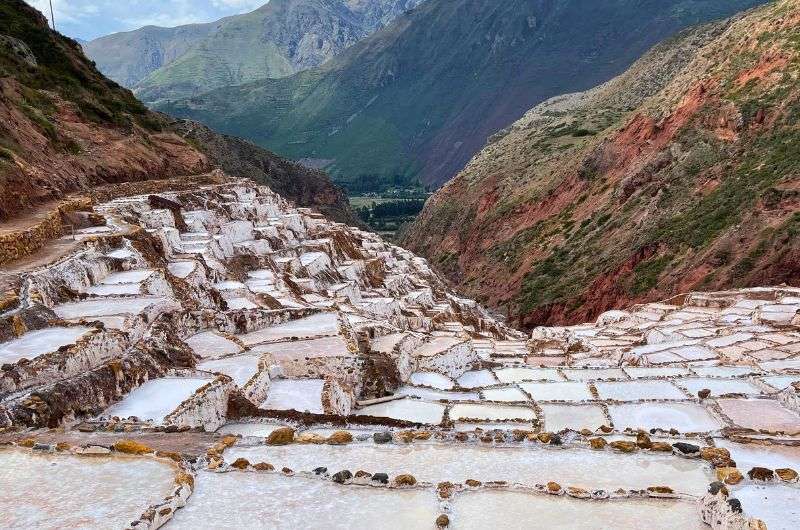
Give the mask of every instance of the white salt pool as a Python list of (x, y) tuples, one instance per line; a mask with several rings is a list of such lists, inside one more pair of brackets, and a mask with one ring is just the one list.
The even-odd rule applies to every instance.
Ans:
[(194, 493), (184, 508), (177, 511), (175, 517), (168, 527), (174, 529), (193, 529), (204, 528), (227, 529), (258, 528), (270, 529), (285, 528), (320, 530), (363, 528), (380, 528), (402, 530), (413, 528), (432, 528), (438, 513), (435, 497), (431, 492), (418, 490), (396, 491), (358, 487), (341, 486), (331, 482), (297, 477), (232, 472), (222, 474), (203, 472), (198, 475)]
[(295, 320), (246, 334), (240, 337), (246, 345), (252, 345), (266, 342), (286, 340), (295, 337), (315, 337), (327, 335), (334, 335), (339, 332), (338, 321), (338, 317), (336, 313), (322, 313)]
[(113, 285), (131, 283), (139, 283), (150, 277), (154, 271), (150, 269), (142, 269), (140, 270), (133, 270), (114, 273), (110, 274), (103, 279), (100, 283), (106, 285)]
[(292, 444), (285, 446), (234, 446), (225, 451), (226, 462), (242, 457), (253, 463), (267, 462), (279, 469), (285, 466), (296, 471), (310, 471), (321, 466), (327, 467), (330, 474), (346, 468), (354, 473), (358, 470), (387, 473), (391, 476), (406, 473), (414, 475), (417, 480), (436, 483), (444, 481), (461, 482), (471, 478), (483, 481), (499, 480), (530, 485), (555, 481), (565, 486), (576, 486), (588, 489), (643, 489), (650, 486), (665, 485), (683, 493), (703, 494), (712, 478), (704, 463), (698, 460), (678, 459), (671, 455), (660, 455), (649, 453), (633, 454), (593, 451), (589, 449), (551, 449), (540, 447), (490, 447), (417, 442), (403, 445), (380, 445), (369, 442), (341, 446)]
[(270, 410), (295, 410), (301, 412), (307, 412), (319, 414), (323, 413), (321, 398), (324, 380), (320, 379), (276, 379), (271, 382), (268, 397), (260, 408)]
[(622, 530), (639, 530), (645, 526), (651, 530), (698, 529), (708, 528), (700, 520), (693, 502), (681, 502), (649, 499), (621, 500), (597, 502), (582, 501), (570, 498), (528, 494), (520, 492), (480, 491), (457, 496), (453, 503), (453, 527), (461, 529), (479, 529), (492, 528), (515, 529), (532, 528), (587, 530), (609, 529)]
[(752, 484), (740, 487), (733, 488), (729, 496), (740, 500), (745, 514), (763, 520), (769, 530), (794, 530), (800, 527), (800, 492), (797, 488), (775, 485), (759, 485)]
[(637, 379), (641, 378), (662, 377), (690, 376), (694, 374), (688, 369), (679, 367), (625, 367), (624, 370), (630, 377)]
[(707, 367), (693, 367), (692, 370), (698, 375), (704, 377), (720, 377), (724, 378), (742, 376), (755, 373), (756, 374), (762, 371), (754, 367), (742, 366), (709, 366)]
[(503, 368), (495, 370), (495, 374), (499, 381), (505, 383), (525, 381), (537, 381), (541, 380), (556, 381), (562, 381), (565, 379), (560, 376), (557, 370), (552, 368)]
[(171, 274), (179, 278), (185, 279), (194, 271), (198, 263), (194, 261), (177, 261), (168, 263), (168, 269)]
[(574, 381), (588, 381), (605, 380), (620, 379), (624, 380), (628, 378), (623, 370), (618, 368), (611, 368), (607, 369), (562, 369), (562, 371), (569, 380)]
[(256, 423), (229, 423), (220, 427), (216, 432), (220, 434), (229, 434), (245, 436), (262, 437), (266, 437), (278, 428), (285, 427), (285, 425), (278, 424)]
[(481, 397), (475, 392), (456, 392), (439, 390), (410, 386), (406, 385), (398, 389), (396, 394), (408, 396), (414, 396), (425, 400), (432, 401), (446, 400), (447, 401), (477, 401)]
[(104, 316), (130, 314), (136, 314), (140, 313), (150, 306), (155, 304), (164, 302), (167, 299), (156, 297), (133, 297), (129, 298), (117, 298), (97, 299), (59, 305), (53, 308), (54, 312), (60, 317), (66, 320), (85, 319)]
[(729, 450), (731, 457), (743, 474), (754, 467), (765, 467), (771, 469), (790, 468), (800, 472), (800, 446), (766, 445), (737, 443), (722, 439), (715, 439), (715, 445)]
[(464, 388), (474, 388), (498, 384), (498, 381), (490, 370), (478, 370), (474, 371), (469, 371), (461, 375), (457, 380), (459, 385)]
[(603, 411), (602, 407), (595, 405), (572, 405), (550, 404), (540, 404), (544, 417), (544, 430), (552, 432), (558, 432), (566, 428), (577, 430), (587, 428), (593, 431), (604, 425), (610, 424)]
[(207, 378), (190, 378), (166, 377), (148, 381), (128, 394), (124, 399), (108, 408), (101, 416), (106, 417), (115, 417), (126, 418), (134, 416), (142, 420), (151, 420), (157, 423), (162, 422), (166, 416), (172, 412), (185, 400), (192, 396), (195, 391), (213, 379)]
[(239, 355), (221, 359), (205, 361), (196, 366), (200, 370), (218, 373), (222, 373), (231, 377), (236, 385), (243, 387), (258, 371), (259, 357), (251, 355)]
[(644, 403), (638, 404), (608, 405), (608, 409), (615, 428), (619, 431), (629, 427), (633, 429), (644, 429), (661, 428), (667, 430), (674, 428), (682, 433), (695, 432), (706, 432), (724, 428), (724, 424), (716, 419), (702, 406), (692, 403)]
[(668, 381), (655, 381), (607, 382), (598, 382), (594, 384), (601, 399), (610, 399), (622, 401), (632, 401), (646, 399), (661, 399), (680, 400), (689, 398), (683, 392)]
[(587, 384), (582, 382), (557, 382), (555, 383), (520, 383), (520, 387), (526, 392), (531, 395), (534, 400), (541, 401), (550, 401), (554, 400), (575, 401), (589, 400), (594, 399)]
[(196, 334), (184, 340), (200, 358), (207, 358), (240, 353), (242, 350), (241, 346), (235, 342), (215, 332), (208, 331)]
[(710, 390), (712, 396), (718, 396), (726, 394), (734, 394), (757, 395), (763, 392), (745, 379), (700, 378), (693, 378), (689, 379), (678, 379), (673, 382), (688, 391), (691, 395), (696, 396), (700, 390), (706, 389)]
[(787, 387), (794, 382), (800, 381), (800, 374), (796, 375), (779, 375), (763, 377), (760, 380), (776, 390), (781, 390)]
[(528, 396), (516, 387), (501, 387), (497, 388), (485, 389), (481, 392), (486, 400), (511, 402), (528, 401)]
[(489, 421), (523, 419), (524, 420), (531, 420), (536, 419), (535, 412), (530, 408), (519, 406), (508, 406), (492, 404), (457, 404), (452, 406), (449, 415), (451, 420), (485, 420)]
[(352, 355), (347, 344), (340, 335), (315, 339), (262, 344), (251, 348), (253, 353), (261, 353), (268, 352), (272, 353), (276, 361), (281, 361), (302, 360), (306, 358), (323, 357), (348, 356)]
[(452, 379), (444, 375), (432, 372), (416, 372), (411, 374), (409, 382), (414, 385), (426, 386), (443, 390), (448, 390), (454, 388), (454, 383)]
[(408, 398), (367, 406), (353, 412), (354, 414), (380, 417), (384, 417), (413, 422), (435, 425), (441, 423), (446, 406), (440, 404)]
[(169, 464), (145, 458), (78, 457), (65, 455), (48, 455), (32, 454), (26, 451), (0, 450), (0, 523), (0, 527), (12, 529), (47, 529), (82, 528), (101, 529), (126, 527), (135, 520), (152, 504), (160, 501), (171, 492), (176, 472)]
[(0, 364), (14, 363), (23, 358), (32, 359), (44, 354), (56, 351), (63, 346), (74, 344), (81, 337), (93, 328), (77, 326), (75, 327), (56, 327), (27, 332), (17, 339), (0, 344)]

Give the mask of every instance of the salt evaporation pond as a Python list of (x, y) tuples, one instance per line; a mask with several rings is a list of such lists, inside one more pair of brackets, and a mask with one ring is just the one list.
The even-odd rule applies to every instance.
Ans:
[(184, 340), (189, 345), (196, 354), (201, 357), (215, 357), (242, 352), (242, 348), (235, 342), (217, 333), (208, 331), (196, 334)]
[(272, 381), (267, 399), (260, 408), (271, 410), (295, 410), (301, 412), (306, 412), (322, 414), (323, 410), (321, 399), (322, 390), (324, 385), (324, 379), (278, 379)]
[(417, 480), (436, 483), (444, 481), (461, 482), (471, 478), (483, 481), (502, 480), (532, 485), (555, 481), (564, 486), (576, 486), (588, 489), (642, 489), (652, 486), (668, 486), (681, 493), (702, 495), (713, 478), (702, 461), (677, 458), (671, 455), (644, 454), (622, 454), (609, 451), (600, 452), (587, 449), (559, 449), (502, 447), (456, 446), (434, 443), (415, 443), (407, 445), (378, 445), (371, 443), (357, 444), (342, 446), (293, 444), (285, 446), (234, 446), (224, 452), (225, 460), (231, 462), (240, 457), (248, 459), (251, 463), (268, 462), (279, 469), (285, 466), (296, 471), (310, 471), (323, 465), (332, 473), (346, 469), (354, 473), (362, 469), (371, 473), (384, 472), (392, 476), (407, 473), (414, 475)]
[(124, 528), (139, 517), (151, 504), (159, 502), (171, 493), (176, 472), (172, 465), (146, 458), (104, 457), (79, 457), (67, 455), (45, 455), (13, 450), (0, 450), (0, 527), (19, 529), (29, 528), (46, 529), (81, 528), (90, 529)]
[(398, 395), (413, 396), (430, 401), (446, 400), (447, 401), (477, 401), (481, 397), (475, 392), (459, 392), (438, 390), (426, 388), (416, 387), (407, 385), (399, 388), (396, 392)]
[(151, 420), (157, 423), (162, 422), (165, 417), (176, 409), (182, 402), (190, 397), (198, 389), (212, 380), (207, 378), (188, 378), (166, 377), (148, 381), (128, 394), (124, 399), (108, 408), (101, 416), (106, 417), (115, 417), (125, 418), (134, 416), (142, 420)]
[(483, 395), (486, 400), (497, 401), (513, 402), (528, 401), (528, 396), (523, 393), (522, 391), (515, 387), (501, 387), (499, 388), (495, 388), (485, 389), (482, 391)]
[(706, 409), (699, 405), (692, 403), (644, 403), (640, 404), (608, 405), (609, 414), (617, 430), (621, 431), (627, 428), (647, 430), (655, 428), (661, 428), (667, 430), (674, 428), (683, 433), (692, 432), (706, 432), (721, 429), (725, 425), (712, 416)]
[(353, 414), (388, 418), (426, 424), (436, 425), (442, 421), (445, 409), (444, 405), (437, 403), (432, 403), (414, 399), (406, 398), (388, 402), (371, 405), (355, 410)]
[(783, 445), (762, 445), (755, 443), (747, 444), (734, 442), (724, 439), (715, 439), (715, 445), (729, 450), (732, 459), (737, 463), (737, 467), (744, 472), (756, 467), (765, 467), (771, 469), (790, 468), (800, 472), (800, 447)]
[(687, 399), (687, 397), (683, 392), (668, 381), (632, 381), (630, 382), (599, 382), (595, 383), (600, 398), (627, 401), (658, 399), (681, 400)]
[(450, 378), (438, 373), (430, 372), (416, 372), (411, 374), (409, 382), (414, 385), (426, 386), (444, 390), (448, 390), (454, 388), (454, 383)]
[(200, 370), (224, 374), (230, 376), (239, 387), (243, 387), (258, 371), (259, 357), (250, 355), (239, 355), (221, 359), (205, 361), (196, 366)]
[(769, 530), (795, 530), (800, 527), (800, 491), (796, 487), (773, 485), (759, 485), (752, 484), (736, 488), (731, 490), (730, 497), (741, 500), (744, 513), (748, 516), (760, 519), (766, 524)]
[(495, 374), (499, 381), (505, 383), (511, 383), (525, 381), (537, 381), (541, 380), (556, 381), (563, 381), (557, 370), (550, 368), (513, 368), (504, 368), (495, 370)]
[(682, 379), (675, 381), (677, 385), (687, 390), (690, 394), (695, 395), (701, 390), (706, 389), (710, 390), (712, 396), (718, 396), (726, 394), (735, 394), (756, 395), (763, 392), (745, 379), (698, 378)]
[(520, 406), (510, 406), (490, 404), (455, 404), (450, 411), (450, 418), (454, 420), (486, 420), (490, 421), (522, 419), (523, 420), (532, 420), (537, 418), (533, 409)]
[(465, 372), (457, 380), (459, 385), (464, 388), (476, 388), (498, 384), (498, 381), (490, 370), (477, 370)]
[(295, 337), (301, 338), (306, 337), (316, 337), (326, 335), (333, 335), (339, 333), (338, 322), (338, 318), (336, 313), (321, 313), (312, 316), (287, 322), (243, 335), (240, 337), (246, 345), (252, 345), (266, 342), (286, 340)]
[(784, 407), (777, 401), (761, 399), (718, 399), (718, 403), (723, 413), (731, 419), (736, 425), (757, 430), (784, 431), (791, 433), (800, 432), (800, 416)]
[(557, 382), (555, 383), (520, 383), (520, 387), (526, 392), (531, 395), (534, 400), (541, 401), (561, 400), (566, 401), (580, 401), (594, 399), (587, 384), (582, 382)]
[(240, 435), (244, 437), (266, 437), (274, 431), (279, 428), (285, 427), (285, 425), (264, 423), (227, 423), (219, 428), (216, 432), (219, 434), (225, 434)]
[(593, 431), (604, 425), (608, 425), (609, 422), (604, 413), (602, 407), (595, 405), (573, 405), (551, 404), (542, 404), (540, 405), (544, 418), (544, 430), (552, 432), (558, 432), (564, 429), (568, 428), (580, 431), (585, 428), (587, 428)]
[(453, 502), (453, 524), (454, 528), (483, 530), (487, 528), (522, 529), (535, 527), (547, 529), (562, 528), (574, 530), (594, 530), (603, 529), (626, 530), (638, 530), (645, 527), (650, 530), (697, 529), (709, 528), (700, 522), (694, 503), (649, 499), (602, 501), (583, 501), (570, 498), (539, 495), (508, 491), (480, 491), (457, 495)]
[(0, 364), (14, 363), (23, 358), (32, 359), (44, 354), (56, 351), (61, 347), (73, 344), (92, 328), (77, 326), (79, 327), (56, 327), (27, 332), (18, 338), (0, 345)]
[(166, 301), (166, 298), (148, 297), (133, 297), (129, 298), (116, 298), (87, 300), (79, 302), (63, 304), (53, 308), (54, 312), (60, 317), (67, 320), (86, 319), (93, 317), (128, 314), (136, 314), (140, 313), (149, 306)]
[(228, 473), (215, 473), (201, 472), (195, 481), (196, 489), (185, 507), (177, 512), (169, 527), (174, 529), (221, 528), (239, 529), (244, 528), (294, 528), (328, 530), (332, 529), (373, 528), (405, 530), (411, 528), (430, 528), (438, 515), (438, 509), (435, 497), (430, 491), (415, 490), (395, 491), (362, 487), (342, 486), (327, 481), (274, 475), (232, 472)]

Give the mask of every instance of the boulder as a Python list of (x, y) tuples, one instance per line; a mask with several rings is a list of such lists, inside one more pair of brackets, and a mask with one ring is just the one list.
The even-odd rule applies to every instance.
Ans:
[(673, 452), (679, 456), (694, 457), (700, 457), (700, 447), (696, 445), (683, 442), (678, 442), (673, 444)]
[(237, 458), (231, 465), (231, 467), (241, 470), (247, 469), (250, 465), (249, 461), (247, 459), (243, 458)]
[(652, 451), (663, 452), (672, 452), (673, 448), (669, 443), (665, 442), (659, 442), (657, 441), (652, 443), (649, 449)]
[(344, 445), (353, 442), (353, 437), (351, 433), (347, 431), (337, 431), (331, 434), (327, 440), (327, 443), (331, 445)]
[(373, 438), (374, 442), (378, 444), (383, 444), (388, 443), (392, 441), (392, 434), (389, 432), (381, 432), (377, 433), (374, 433)]
[(752, 480), (763, 481), (770, 481), (774, 479), (774, 474), (773, 470), (767, 468), (761, 467), (754, 467), (747, 473), (748, 477)]
[(628, 441), (618, 440), (610, 443), (609, 446), (616, 450), (620, 451), (624, 453), (631, 453), (637, 451), (638, 447), (634, 442)]
[(255, 465), (254, 463), (253, 468), (258, 471), (274, 471), (274, 466), (269, 463), (261, 462), (256, 464)]
[(737, 468), (733, 467), (720, 467), (716, 469), (716, 475), (718, 480), (723, 482), (729, 485), (735, 485), (739, 483), (744, 479), (741, 473)]
[(396, 486), (414, 486), (417, 482), (416, 478), (412, 475), (408, 474), (402, 474), (395, 477), (394, 482)]
[(798, 482), (798, 473), (794, 470), (790, 468), (780, 468), (775, 470), (775, 474), (783, 481), (788, 482)]
[(326, 442), (326, 438), (323, 436), (316, 433), (305, 432), (300, 434), (296, 436), (295, 442), (301, 444), (322, 444)]
[(374, 475), (373, 473), (371, 480), (375, 482), (378, 482), (382, 484), (388, 484), (389, 478), (387, 474), (385, 473), (375, 473)]
[(153, 449), (142, 443), (132, 440), (124, 439), (116, 442), (113, 446), (114, 450), (121, 453), (138, 455), (152, 453)]
[(547, 493), (551, 494), (552, 495), (560, 495), (564, 493), (564, 491), (560, 484), (559, 484), (555, 482), (551, 481), (547, 483)]
[(446, 528), (449, 526), (450, 522), (449, 518), (446, 514), (442, 514), (437, 517), (437, 518), (435, 522), (437, 528), (440, 529)]
[(286, 445), (292, 443), (294, 438), (295, 430), (289, 427), (281, 427), (270, 433), (265, 442), (269, 445)]
[(338, 472), (331, 477), (333, 481), (342, 484), (349, 480), (353, 478), (352, 473), (348, 470), (343, 470)]
[(590, 445), (594, 449), (604, 449), (607, 444), (607, 442), (604, 438), (600, 437), (596, 437), (589, 440)]

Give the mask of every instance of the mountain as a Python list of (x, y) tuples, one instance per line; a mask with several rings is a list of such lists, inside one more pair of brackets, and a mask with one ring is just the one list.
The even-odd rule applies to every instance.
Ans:
[[(281, 159), (259, 148), (246, 149), (243, 141), (222, 136), (204, 128), (202, 136), (185, 135), (174, 119), (150, 111), (128, 91), (102, 75), (83, 54), (79, 44), (50, 30), (41, 14), (21, 0), (6, 0), (0, 4), (0, 222), (17, 217), (44, 203), (62, 199), (69, 193), (89, 190), (105, 185), (197, 174), (221, 167), (238, 176), (274, 185), (277, 191), (300, 205), (318, 208), (346, 222), (354, 217), (341, 190), (332, 185), (328, 176)], [(218, 151), (218, 145), (226, 146), (224, 160)]]
[(422, 0), (272, 0), (251, 13), (229, 17), (213, 23), (188, 25), (171, 28), (146, 27), (135, 31), (110, 35), (91, 42), (85, 48), (89, 56), (95, 60), (102, 71), (122, 84), (134, 89), (138, 97), (149, 103), (192, 96), (217, 88), (269, 78), (283, 77), (320, 64), (385, 25), (397, 15), (417, 5)]
[(688, 25), (730, 15), (762, 0), (505, 0), (429, 0), (320, 67), (287, 77), (220, 89), (186, 100), (159, 106), (166, 112), (202, 121), (219, 130), (244, 137), (292, 159), (306, 159), (327, 169), (336, 179), (353, 189), (368, 189), (418, 180), (435, 187), (449, 179), (484, 145), (487, 137), (515, 120), (533, 105), (558, 94), (590, 88), (619, 74), (651, 46)]
[(743, 286), (800, 282), (800, 85), (797, 78), (800, 71), (800, 0), (781, 0), (729, 21), (691, 30), (655, 48), (621, 76), (589, 92), (557, 97), (538, 106), (497, 137), (455, 178), (429, 200), (423, 212), (404, 237), (404, 245), (431, 259), (462, 291), (512, 315), (521, 325), (585, 322), (605, 310), (647, 300), (657, 300), (698, 288), (712, 290)]

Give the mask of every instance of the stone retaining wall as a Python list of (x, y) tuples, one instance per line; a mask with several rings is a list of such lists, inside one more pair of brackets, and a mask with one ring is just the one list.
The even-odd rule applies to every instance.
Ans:
[(213, 432), (226, 422), (228, 402), (229, 398), (235, 387), (232, 379), (225, 375), (219, 375), (216, 379), (200, 388), (189, 398), (182, 403), (171, 413), (164, 418), (164, 425), (174, 425), (178, 427), (202, 428), (209, 432)]

